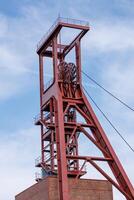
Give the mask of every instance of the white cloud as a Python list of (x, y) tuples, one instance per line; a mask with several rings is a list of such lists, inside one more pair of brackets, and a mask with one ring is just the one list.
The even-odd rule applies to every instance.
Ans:
[(8, 23), (6, 19), (3, 15), (0, 15), (0, 28), (1, 26), (0, 31), (0, 39), (5, 36), (5, 35), (7, 32), (8, 27)]
[(41, 5), (37, 6), (30, 6), (23, 7), (21, 11), (20, 16), (16, 17), (10, 17), (6, 15), (0, 13), (0, 53), (1, 57), (0, 66), (0, 100), (4, 100), (9, 98), (20, 92), (19, 91), (23, 92), (26, 90), (22, 90), (27, 87), (27, 91), (33, 83), (30, 81), (33, 79), (29, 78), (30, 76), (37, 75), (38, 69), (38, 57), (36, 53), (36, 46), (38, 41), (45, 32), (47, 28), (48, 20), (46, 20), (44, 25), (44, 20), (46, 13), (42, 10)]
[(134, 104), (134, 95), (133, 97), (134, 91), (133, 82), (134, 64), (134, 60), (130, 61), (126, 58), (123, 62), (121, 59), (123, 58), (121, 58), (113, 60), (113, 63), (107, 63), (109, 62), (104, 63), (102, 72), (101, 77), (104, 82), (104, 85), (116, 95), (125, 101), (129, 104), (133, 106)]
[(0, 175), (2, 182), (1, 180), (0, 187), (2, 188), (0, 191), (0, 198), (5, 200), (9, 200), (14, 199), (14, 196), (18, 193), (35, 183), (34, 178), (34, 173), (36, 169), (34, 167), (34, 161), (36, 157), (38, 157), (40, 141), (39, 138), (39, 129), (37, 128), (28, 128), (30, 129), (19, 130), (14, 133), (8, 133), (2, 134), (0, 142), (0, 154), (1, 166)]
[(128, 16), (130, 14), (133, 14), (134, 1), (130, 0), (115, 0), (115, 2), (119, 7), (121, 9), (128, 12)]
[(124, 51), (129, 50), (133, 48), (134, 50), (134, 42), (133, 38), (134, 32), (133, 23), (130, 21), (126, 21), (122, 22), (121, 20), (114, 22), (111, 20), (102, 21), (96, 20), (97, 21), (92, 21), (91, 25), (91, 29), (89, 32), (87, 38), (86, 36), (84, 47), (85, 45), (86, 49), (90, 50), (90, 53), (103, 53), (113, 51)]

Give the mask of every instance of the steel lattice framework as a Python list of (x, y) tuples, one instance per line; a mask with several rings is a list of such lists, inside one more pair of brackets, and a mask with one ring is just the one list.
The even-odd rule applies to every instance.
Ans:
[[(41, 159), (37, 160), (36, 165), (37, 167), (41, 167), (44, 174), (54, 175), (58, 175), (60, 200), (69, 200), (68, 183), (68, 177), (80, 178), (82, 176), (87, 172), (84, 169), (85, 164), (89, 163), (95, 168), (108, 180), (129, 200), (134, 200), (134, 190), (118, 158), (96, 116), (82, 89), (81, 76), (81, 48), (80, 46), (82, 37), (86, 34), (89, 29), (89, 24), (86, 22), (62, 18), (58, 18), (55, 23), (43, 38), (38, 45), (37, 50), (39, 57), (40, 92), (40, 114), (36, 119), (35, 124), (41, 126)], [(80, 134), (84, 134), (88, 140), (89, 140), (101, 151), (103, 155), (102, 157), (98, 157), (87, 155), (80, 156), (78, 149), (78, 140)], [(44, 84), (44, 57), (50, 57), (53, 61), (54, 78), (50, 86), (47, 89)], [(69, 44), (65, 45), (57, 41), (62, 28), (79, 29), (79, 33)], [(115, 178), (114, 179), (109, 175), (99, 166), (99, 162), (95, 161), (104, 161), (108, 164)], [(68, 63), (65, 61), (67, 56), (72, 49), (75, 49), (75, 63)], [(78, 113), (84, 118), (85, 122), (83, 123), (78, 122)], [(82, 166), (79, 164), (81, 159), (83, 162)], [(88, 127), (91, 131), (86, 131)]]

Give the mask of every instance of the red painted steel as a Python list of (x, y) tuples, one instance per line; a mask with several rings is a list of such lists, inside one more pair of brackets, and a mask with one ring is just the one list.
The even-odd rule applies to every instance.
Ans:
[[(68, 183), (68, 176), (74, 177), (75, 179), (79, 178), (86, 173), (84, 167), (86, 163), (90, 163), (95, 168), (119, 190), (128, 200), (134, 200), (134, 189), (127, 176), (109, 141), (96, 116), (82, 89), (81, 80), (81, 46), (80, 48), (81, 39), (89, 29), (89, 25), (85, 22), (61, 18), (57, 20), (51, 29), (39, 44), (37, 51), (39, 58), (40, 90), (40, 115), (34, 124), (41, 126), (41, 153), (42, 151), (41, 160), (35, 164), (37, 167), (41, 167), (45, 174), (54, 175), (58, 174), (60, 200), (69, 200)], [(84, 134), (102, 153), (104, 157), (79, 156), (79, 147), (78, 142), (80, 134)], [(51, 57), (53, 61), (54, 78), (52, 84), (47, 88), (45, 88), (44, 81), (44, 67), (43, 60), (44, 58)], [(80, 30), (80, 33), (68, 44), (60, 44), (58, 39), (61, 33), (63, 27)], [(108, 163), (115, 178), (115, 180), (112, 179), (95, 161), (103, 161)], [(65, 61), (67, 56), (73, 48), (75, 51), (75, 63), (68, 63)], [(78, 122), (78, 112), (86, 122), (83, 123)], [(81, 167), (80, 165), (80, 160), (84, 161)], [(90, 133), (86, 130), (87, 126), (90, 130)]]

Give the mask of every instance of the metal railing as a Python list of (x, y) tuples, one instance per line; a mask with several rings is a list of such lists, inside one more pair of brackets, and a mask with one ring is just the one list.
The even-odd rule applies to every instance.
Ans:
[(38, 114), (34, 117), (33, 118), (33, 119), (35, 123), (42, 117), (40, 116), (42, 115)]
[(58, 18), (59, 19), (58, 17), (54, 23), (46, 33), (41, 39), (37, 45), (37, 52), (38, 50), (42, 45), (48, 37), (50, 34), (51, 32), (52, 34), (52, 32), (58, 24), (59, 22)]
[[(40, 156), (36, 158), (35, 161), (35, 166), (36, 166), (42, 162), (42, 157)], [(50, 159), (51, 158), (50, 153), (46, 153), (45, 156), (45, 162), (48, 162)]]
[[(85, 171), (86, 173), (87, 169), (87, 165), (85, 163), (84, 167), (83, 164), (79, 163), (79, 169), (80, 171), (82, 167), (82, 171)], [(42, 160), (41, 156), (40, 156), (36, 158), (35, 161), (35, 166), (36, 166), (42, 162)], [(48, 163), (51, 159), (50, 153), (47, 153), (45, 156), (45, 161), (48, 165)], [(69, 163), (68, 166), (68, 171), (75, 171), (77, 169), (76, 166), (69, 166)], [(41, 174), (37, 172), (36, 175), (36, 180), (41, 179), (42, 178)], [(55, 159), (56, 158), (56, 154), (53, 158)]]
[(60, 22), (62, 23), (63, 21), (63, 23), (72, 24), (84, 26), (89, 26), (89, 22), (81, 20), (72, 19), (68, 18), (58, 17), (55, 21), (54, 23), (46, 33), (41, 39), (37, 45), (37, 52), (39, 49), (45, 41), (46, 41), (48, 37), (53, 31)]
[(41, 173), (37, 172), (35, 174), (35, 180), (37, 180), (37, 181), (42, 179), (42, 177)]
[[(33, 118), (35, 123), (39, 120), (41, 119), (41, 114), (40, 113), (38, 114)], [(47, 118), (49, 115), (49, 113), (44, 113), (43, 115), (43, 119)]]
[(35, 161), (35, 166), (36, 166), (42, 162), (42, 160), (41, 156), (40, 156), (36, 158)]
[(79, 20), (70, 18), (59, 17), (58, 20), (59, 18), (59, 22), (61, 22), (71, 24), (80, 25), (85, 26), (89, 26), (89, 22), (83, 20)]

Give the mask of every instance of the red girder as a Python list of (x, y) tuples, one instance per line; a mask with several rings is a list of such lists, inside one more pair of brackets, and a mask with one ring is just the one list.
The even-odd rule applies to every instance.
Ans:
[[(37, 165), (43, 169), (52, 173), (50, 174), (58, 174), (60, 200), (69, 200), (68, 181), (68, 176), (72, 176), (76, 179), (85, 174), (83, 170), (86, 163), (90, 163), (95, 168), (108, 180), (129, 200), (134, 200), (134, 189), (125, 172), (118, 158), (107, 137), (96, 116), (81, 87), (81, 50), (80, 45), (81, 39), (89, 29), (88, 25), (71, 24), (71, 23), (60, 20), (54, 27), (54, 29), (40, 47), (38, 47), (39, 61), (40, 87), (40, 114), (39, 119), (36, 120), (35, 124), (41, 126), (41, 139), (42, 157), (41, 163)], [(79, 138), (79, 134), (84, 134), (102, 153), (104, 157), (86, 156), (80, 156), (78, 151), (79, 147), (78, 142)], [(44, 86), (43, 57), (48, 57), (52, 57), (53, 61), (54, 78), (53, 83), (49, 88), (44, 91)], [(63, 27), (76, 28), (81, 30), (80, 34), (71, 42), (67, 45), (61, 44), (58, 43), (58, 38), (60, 31)], [(99, 165), (99, 162), (94, 161), (102, 161), (107, 162), (116, 180), (115, 182)], [(65, 61), (67, 55), (73, 47), (75, 50), (76, 65), (71, 63), (67, 64)], [(81, 123), (77, 121), (77, 112), (81, 115), (85, 122)], [(84, 160), (82, 166), (78, 165), (80, 160)], [(90, 129), (90, 133), (86, 130), (86, 126)], [(50, 51), (47, 50), (48, 47), (52, 47)], [(60, 56), (59, 53), (59, 48), (61, 47)], [(63, 73), (62, 76), (58, 73)], [(74, 66), (75, 70), (71, 67)]]

